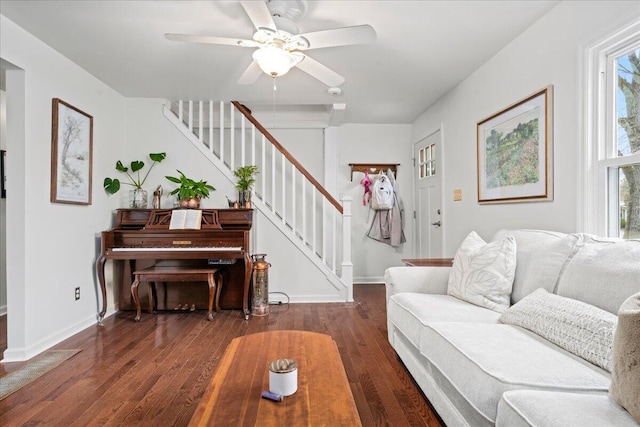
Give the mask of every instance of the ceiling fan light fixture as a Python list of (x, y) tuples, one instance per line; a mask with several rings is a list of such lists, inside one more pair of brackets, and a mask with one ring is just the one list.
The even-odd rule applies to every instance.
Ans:
[(273, 77), (281, 76), (285, 74), (293, 67), (303, 59), (303, 55), (296, 55), (281, 48), (274, 46), (266, 46), (256, 50), (253, 54), (253, 58), (263, 72)]

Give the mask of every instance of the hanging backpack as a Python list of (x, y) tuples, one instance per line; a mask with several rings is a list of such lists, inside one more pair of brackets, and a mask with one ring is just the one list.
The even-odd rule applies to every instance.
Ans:
[(389, 210), (393, 208), (394, 200), (394, 194), (392, 185), (387, 176), (381, 171), (378, 176), (374, 180), (370, 202), (371, 202), (371, 208), (375, 210)]

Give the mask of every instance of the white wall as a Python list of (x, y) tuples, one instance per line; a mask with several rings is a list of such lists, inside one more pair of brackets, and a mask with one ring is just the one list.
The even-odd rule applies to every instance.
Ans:
[[(339, 193), (353, 197), (352, 224), (352, 261), (354, 265), (354, 283), (383, 282), (383, 275), (386, 268), (395, 265), (402, 265), (402, 258), (413, 258), (413, 199), (411, 125), (346, 124), (339, 127), (338, 166), (337, 183)], [(361, 203), (364, 189), (359, 182), (365, 175), (355, 172), (352, 181), (349, 163), (368, 163), (399, 163), (397, 181), (405, 207), (406, 223), (404, 231), (407, 242), (396, 248), (365, 236), (374, 213)]]
[[(588, 1), (565, 1), (558, 5), (418, 118), (413, 125), (412, 141), (416, 142), (435, 130), (442, 124), (445, 155), (444, 209), (446, 226), (445, 237), (445, 256), (453, 256), (459, 244), (472, 229), (488, 240), (499, 228), (536, 228), (572, 232), (577, 231), (579, 206), (578, 185), (581, 150), (585, 139), (582, 135), (582, 97), (581, 76), (582, 46), (640, 14), (640, 2)], [(485, 205), (477, 204), (476, 175), (476, 123), (509, 105), (546, 86), (554, 85), (554, 137), (554, 200), (550, 202)], [(453, 189), (462, 189), (463, 201), (453, 202)]]
[[(8, 330), (8, 348), (4, 355), (4, 361), (23, 360), (32, 356), (95, 322), (97, 309), (96, 297), (97, 287), (94, 275), (94, 264), (99, 248), (99, 232), (110, 227), (114, 202), (103, 195), (102, 178), (120, 155), (126, 141), (123, 126), (125, 110), (124, 98), (73, 63), (4, 17), (0, 15), (0, 51), (2, 59), (23, 70), (7, 70), (7, 149), (11, 156), (7, 181), (12, 185), (7, 202), (7, 266)], [(57, 97), (94, 116), (92, 206), (53, 204), (49, 201), (51, 157), (51, 119), (52, 99)], [(74, 287), (81, 287), (81, 300), (74, 301)]]

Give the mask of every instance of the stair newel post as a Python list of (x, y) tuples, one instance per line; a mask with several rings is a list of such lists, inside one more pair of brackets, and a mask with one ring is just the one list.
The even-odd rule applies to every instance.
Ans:
[(342, 280), (347, 290), (347, 301), (353, 301), (353, 265), (351, 255), (351, 226), (352, 216), (351, 211), (352, 197), (344, 194), (341, 199), (343, 207), (342, 222), (343, 257), (341, 272)]

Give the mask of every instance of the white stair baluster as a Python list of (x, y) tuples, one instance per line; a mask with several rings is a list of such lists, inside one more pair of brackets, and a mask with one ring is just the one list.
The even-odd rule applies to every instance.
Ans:
[(306, 246), (307, 240), (306, 217), (306, 178), (302, 177), (301, 183), (302, 201), (302, 230), (301, 235), (302, 241)]
[(317, 219), (316, 211), (317, 213), (316, 198), (316, 191), (315, 187), (313, 188), (312, 189), (312, 246), (314, 253), (317, 253), (317, 234), (316, 232), (317, 224), (316, 217)]
[(209, 104), (209, 149), (213, 154), (213, 134), (214, 124), (213, 101), (210, 101)]
[(240, 167), (246, 165), (245, 160), (245, 142), (246, 138), (245, 131), (246, 133), (245, 122), (245, 118), (243, 114), (241, 117), (241, 157), (239, 163)]
[(337, 241), (336, 234), (337, 227), (336, 220), (336, 210), (331, 208), (332, 216), (332, 262), (331, 267), (334, 274), (336, 273), (336, 239)]
[(199, 100), (199, 131), (198, 138), (201, 143), (203, 142), (203, 102)]
[(235, 169), (235, 124), (234, 115), (235, 109), (231, 104), (230, 113), (230, 162), (229, 166), (232, 171)]
[(286, 164), (286, 158), (284, 154), (281, 155), (282, 162), (281, 166), (282, 180), (282, 222), (286, 224), (286, 218), (285, 220), (286, 214), (286, 168), (285, 170)]
[(262, 201), (266, 203), (266, 190), (267, 172), (265, 167), (266, 163), (266, 138), (263, 134), (262, 139), (262, 144), (261, 151), (262, 155), (261, 164), (261, 174), (262, 174), (261, 178), (262, 182)]
[(190, 100), (188, 103), (189, 113), (188, 124), (188, 128), (190, 132), (193, 132), (193, 101)]
[(220, 148), (219, 152), (220, 156), (220, 160), (224, 163), (224, 102), (220, 100)]
[(296, 169), (295, 164), (291, 163), (291, 179), (292, 197), (291, 201), (292, 207), (292, 230), (295, 236), (296, 232), (296, 184), (295, 186), (296, 178)]
[(276, 147), (272, 143), (272, 159), (271, 170), (272, 174), (271, 181), (271, 207), (272, 213), (275, 213), (276, 195), (275, 197), (276, 185)]

